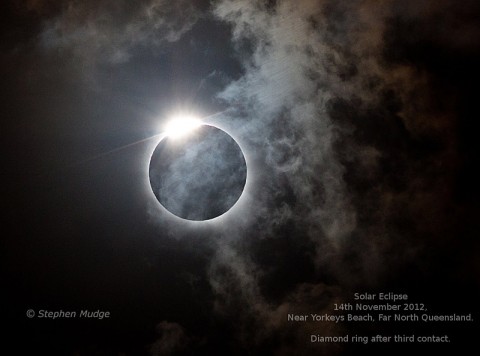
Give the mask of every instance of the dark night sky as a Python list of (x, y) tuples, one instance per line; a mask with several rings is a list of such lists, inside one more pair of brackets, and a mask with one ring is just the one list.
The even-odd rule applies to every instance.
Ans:
[[(456, 350), (476, 341), (478, 324), (420, 325), (318, 324), (291, 324), (286, 321), (287, 313), (326, 313), (334, 303), (350, 300), (354, 292), (401, 292), (441, 313), (472, 313), (478, 318), (480, 268), (478, 232), (479, 200), (478, 85), (480, 78), (480, 2), (472, 0), (300, 1), (74, 0), (5, 0), (0, 4), (1, 132), (3, 138), (1, 195), (3, 203), (2, 243), (3, 325), (7, 328), (5, 348), (14, 347), (16, 355), (42, 351), (52, 355), (287, 354), (346, 354), (358, 352), (406, 351), (407, 347), (310, 344), (310, 333), (330, 335), (410, 332), (449, 333), (455, 342), (424, 347), (429, 351), (447, 347)], [(148, 186), (148, 159), (156, 141), (143, 140), (157, 134), (172, 112), (187, 110), (209, 119), (235, 137), (246, 155), (249, 175), (245, 192), (236, 207), (216, 221), (192, 223), (175, 219), (161, 211)], [(109, 310), (112, 318), (104, 320), (57, 320), (27, 319), (27, 310)]]

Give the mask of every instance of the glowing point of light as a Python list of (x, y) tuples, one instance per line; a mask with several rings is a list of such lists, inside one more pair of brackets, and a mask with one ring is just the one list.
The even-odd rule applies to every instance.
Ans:
[(178, 117), (173, 119), (166, 124), (165, 129), (165, 135), (168, 137), (177, 138), (185, 135), (202, 125), (201, 121), (193, 117), (181, 116), (183, 117)]

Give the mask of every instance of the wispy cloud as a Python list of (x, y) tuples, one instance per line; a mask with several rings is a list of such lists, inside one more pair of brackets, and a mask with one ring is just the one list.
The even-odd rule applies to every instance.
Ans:
[[(439, 118), (430, 96), (437, 94), (428, 71), (420, 65), (392, 56), (397, 47), (406, 46), (403, 39), (391, 37), (392, 25), (405, 20), (423, 26), (435, 23), (436, 14), (443, 13), (445, 26), (454, 28), (455, 16), (444, 11), (454, 4), (445, 0), (439, 8), (431, 2), (431, 7), (409, 2), (405, 10), (398, 10), (403, 1), (373, 2), (304, 1), (219, 1), (214, 11), (218, 18), (231, 24), (234, 41), (245, 69), (245, 75), (230, 85), (218, 96), (235, 108), (227, 119), (245, 141), (256, 183), (252, 188), (256, 213), (244, 226), (247, 234), (229, 233), (236, 237), (226, 241), (212, 262), (210, 278), (220, 304), (227, 308), (229, 300), (242, 304), (246, 314), (267, 325), (282, 310), (285, 317), (289, 302), (310, 277), (317, 281), (310, 288), (333, 288), (340, 297), (356, 285), (375, 285), (399, 262), (411, 261), (423, 244), (420, 231), (432, 236), (439, 231), (429, 222), (440, 221), (445, 214), (448, 197), (444, 190), (452, 176), (456, 144), (451, 132), (455, 114), (451, 108), (445, 108)], [(259, 256), (260, 240), (271, 240), (271, 250), (262, 252), (282, 256), (290, 256), (274, 243), (290, 239), (295, 244), (309, 246), (301, 254), (314, 268), (313, 277), (291, 272), (294, 282), (284, 284), (282, 297), (272, 302), (265, 290), (265, 281), (279, 271), (282, 261), (265, 262)], [(452, 46), (442, 29), (437, 29), (409, 40), (433, 42), (440, 46)], [(330, 285), (322, 280), (321, 275), (329, 275)]]
[(157, 356), (177, 354), (181, 352), (185, 352), (189, 347), (190, 339), (187, 335), (183, 327), (177, 323), (162, 321), (157, 325), (156, 330), (159, 335), (159, 337), (154, 343), (150, 345), (150, 355)]
[(88, 64), (101, 62), (120, 63), (127, 61), (132, 54), (133, 50), (139, 46), (150, 46), (157, 47), (163, 43), (176, 41), (194, 25), (200, 14), (189, 1), (180, 1), (172, 2), (161, 0), (145, 0), (140, 2), (116, 1), (71, 1), (63, 6), (63, 11), (47, 23), (41, 36), (41, 40), (44, 47), (53, 50), (70, 52), (76, 59)]

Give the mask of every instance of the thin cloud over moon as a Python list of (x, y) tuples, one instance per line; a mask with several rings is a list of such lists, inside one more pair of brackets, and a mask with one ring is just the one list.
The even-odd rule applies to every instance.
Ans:
[(178, 133), (178, 129), (168, 131), (165, 137), (157, 146), (151, 157), (149, 168), (150, 183), (154, 194), (162, 206), (175, 215), (188, 220), (202, 221), (213, 219), (228, 212), (241, 196), (247, 179), (247, 168), (244, 156), (238, 144), (225, 132), (215, 127), (201, 124), (186, 132)]

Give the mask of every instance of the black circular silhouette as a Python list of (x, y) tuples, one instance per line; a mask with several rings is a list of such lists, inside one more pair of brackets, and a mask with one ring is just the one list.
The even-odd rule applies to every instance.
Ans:
[(225, 213), (237, 202), (243, 191), (246, 182), (247, 170), (245, 158), (240, 148), (233, 138), (221, 129), (207, 125), (203, 125), (181, 137), (166, 137), (162, 139), (155, 149), (150, 160), (149, 173), (150, 183), (154, 194), (162, 206), (175, 215), (185, 219), (199, 221), (212, 219)]

